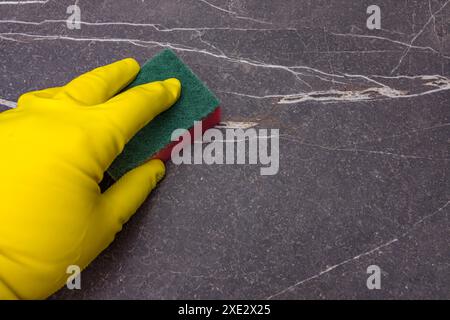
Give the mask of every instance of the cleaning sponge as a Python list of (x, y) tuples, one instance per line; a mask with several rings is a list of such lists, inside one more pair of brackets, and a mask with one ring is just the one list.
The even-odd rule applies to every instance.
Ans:
[(115, 160), (109, 168), (108, 173), (116, 180), (128, 171), (152, 158), (156, 158), (166, 161), (170, 158), (171, 149), (178, 143), (171, 140), (172, 131), (180, 128), (189, 130), (193, 138), (194, 121), (201, 121), (203, 131), (217, 124), (220, 120), (220, 113), (219, 100), (176, 55), (172, 50), (166, 49), (155, 56), (144, 65), (135, 79), (126, 89), (149, 82), (164, 80), (168, 78), (177, 78), (181, 83), (182, 87), (180, 99), (170, 108), (153, 119), (148, 125), (143, 128), (128, 142), (123, 151)]

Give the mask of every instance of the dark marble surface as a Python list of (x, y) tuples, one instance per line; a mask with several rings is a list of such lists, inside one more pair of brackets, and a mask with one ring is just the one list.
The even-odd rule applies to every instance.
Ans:
[[(274, 176), (261, 176), (257, 165), (169, 165), (166, 177), (109, 248), (82, 273), (82, 291), (60, 290), (53, 299), (94, 298), (271, 298), (275, 299), (332, 298), (450, 298), (450, 196), (449, 114), (450, 98), (450, 1), (437, 0), (319, 1), (204, 0), (106, 1), (78, 1), (83, 22), (81, 30), (68, 30), (65, 24), (67, 6), (75, 2), (50, 0), (18, 4), (0, 4), (0, 104), (16, 101), (20, 94), (30, 90), (63, 84), (77, 74), (124, 57), (132, 56), (142, 63), (164, 47), (173, 48), (221, 99), (225, 121), (256, 122), (258, 128), (280, 128), (280, 172)], [(366, 29), (366, 9), (371, 3), (381, 6), (381, 30)], [(367, 290), (367, 266), (377, 264), (382, 270), (381, 290)]]

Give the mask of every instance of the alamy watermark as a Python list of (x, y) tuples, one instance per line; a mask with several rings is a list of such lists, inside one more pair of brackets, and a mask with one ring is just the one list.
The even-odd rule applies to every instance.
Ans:
[(367, 274), (371, 275), (367, 278), (366, 285), (369, 290), (380, 289), (381, 289), (381, 270), (379, 266), (375, 265), (371, 265), (367, 267)]
[(81, 29), (81, 11), (80, 7), (76, 4), (72, 5), (69, 5), (67, 8), (66, 13), (70, 15), (67, 19), (66, 21), (66, 25), (68, 29), (72, 30), (77, 29)]
[(372, 30), (377, 29), (377, 30), (381, 29), (381, 10), (379, 6), (377, 5), (370, 5), (369, 7), (368, 5), (366, 12), (371, 15), (367, 18), (366, 25), (369, 30)]
[[(201, 122), (197, 121), (194, 125), (193, 138), (187, 129), (177, 129), (173, 132), (171, 137), (172, 141), (180, 141), (172, 150), (171, 156), (173, 164), (248, 164), (261, 165), (260, 172), (261, 175), (274, 175), (278, 173), (279, 169), (279, 129), (262, 129), (256, 130), (255, 128), (241, 129), (222, 129), (212, 128), (207, 130), (203, 133)], [(195, 142), (191, 146), (191, 141)]]
[(66, 281), (66, 287), (70, 290), (80, 290), (81, 288), (81, 268), (77, 265), (69, 265), (66, 270), (66, 273), (69, 274), (69, 275)]

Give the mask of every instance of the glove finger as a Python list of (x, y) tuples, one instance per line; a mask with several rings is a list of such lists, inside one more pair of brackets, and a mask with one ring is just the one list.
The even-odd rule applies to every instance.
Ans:
[(83, 267), (88, 264), (114, 240), (116, 233), (120, 231), (122, 227), (137, 210), (157, 184), (163, 177), (165, 173), (165, 168), (163, 162), (159, 160), (152, 160), (130, 171), (122, 177), (106, 191), (101, 196), (98, 204), (96, 208), (95, 216), (85, 238), (83, 250), (83, 255), (80, 259), (79, 263)]
[(64, 86), (54, 97), (56, 99), (68, 100), (83, 105), (91, 106), (105, 102), (121, 90), (133, 80), (141, 68), (135, 59), (127, 58), (92, 70), (74, 79)]
[(59, 92), (61, 91), (61, 87), (52, 87), (46, 89), (28, 92), (21, 95), (18, 100), (17, 104), (17, 108), (21, 108), (31, 104), (36, 98), (51, 99)]
[(128, 142), (139, 130), (153, 119), (158, 114), (166, 110), (176, 102), (180, 95), (181, 87), (179, 80), (171, 78), (164, 81), (158, 81), (149, 83), (134, 87), (116, 96), (103, 105), (103, 107), (108, 116), (123, 134), (125, 141)]

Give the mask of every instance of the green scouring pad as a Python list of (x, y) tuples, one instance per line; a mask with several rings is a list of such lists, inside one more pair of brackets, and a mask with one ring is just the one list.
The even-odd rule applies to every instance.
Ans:
[(179, 100), (170, 108), (153, 119), (148, 125), (143, 128), (128, 142), (123, 151), (115, 160), (108, 169), (108, 173), (116, 180), (130, 170), (152, 158), (156, 158), (166, 161), (170, 159), (171, 150), (179, 142), (171, 140), (172, 132), (178, 128), (189, 130), (193, 136), (194, 121), (201, 121), (202, 131), (212, 127), (220, 121), (220, 113), (219, 100), (177, 56), (172, 50), (166, 49), (161, 52), (144, 64), (136, 78), (126, 89), (149, 82), (164, 80), (168, 78), (177, 78), (181, 83), (182, 88)]

